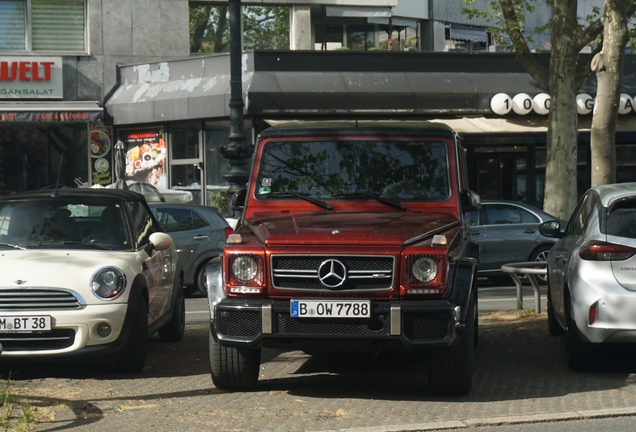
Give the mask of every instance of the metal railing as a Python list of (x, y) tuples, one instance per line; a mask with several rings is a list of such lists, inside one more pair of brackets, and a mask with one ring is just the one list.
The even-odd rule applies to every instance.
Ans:
[(502, 271), (509, 274), (513, 280), (516, 286), (517, 298), (517, 309), (523, 309), (523, 300), (522, 283), (518, 275), (521, 274), (526, 275), (531, 284), (534, 291), (535, 306), (534, 308), (535, 314), (540, 314), (541, 312), (540, 290), (539, 285), (535, 277), (537, 275), (547, 275), (547, 263), (543, 261), (536, 261), (532, 262), (525, 262), (505, 264), (501, 268)]

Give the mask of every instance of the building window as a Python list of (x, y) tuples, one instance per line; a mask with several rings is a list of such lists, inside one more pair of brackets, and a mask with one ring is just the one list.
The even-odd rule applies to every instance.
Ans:
[(86, 5), (85, 0), (0, 0), (0, 52), (67, 53), (86, 53)]
[[(290, 20), (288, 7), (252, 5), (242, 5), (242, 34), (243, 38), (242, 45), (244, 50), (257, 49), (271, 49), (288, 50), (290, 46)], [(190, 2), (190, 52), (194, 54), (201, 53), (212, 53), (229, 52), (229, 9), (227, 5), (216, 5), (208, 3)]]

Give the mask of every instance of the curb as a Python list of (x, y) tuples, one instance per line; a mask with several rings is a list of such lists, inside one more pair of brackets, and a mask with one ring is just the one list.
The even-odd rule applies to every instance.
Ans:
[(574, 420), (584, 420), (605, 418), (627, 416), (636, 416), (636, 407), (628, 408), (617, 408), (597, 410), (590, 410), (556, 413), (542, 414), (498, 417), (439, 422), (386, 426), (367, 428), (351, 428), (332, 430), (324, 430), (318, 432), (411, 432), (428, 431), (496, 426), (529, 423), (539, 423)]

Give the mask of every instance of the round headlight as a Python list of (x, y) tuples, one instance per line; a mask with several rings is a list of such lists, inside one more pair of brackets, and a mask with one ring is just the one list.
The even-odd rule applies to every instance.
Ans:
[(421, 257), (415, 261), (412, 267), (412, 272), (414, 277), (419, 281), (423, 283), (428, 283), (435, 279), (438, 273), (438, 268), (436, 262), (430, 258), (426, 257)]
[(91, 288), (94, 294), (99, 298), (105, 300), (111, 300), (118, 297), (124, 292), (126, 285), (126, 278), (122, 271), (113, 267), (107, 267), (96, 272), (91, 281)]
[(238, 256), (234, 261), (232, 265), (232, 270), (234, 275), (239, 281), (244, 282), (248, 282), (252, 280), (257, 276), (258, 272), (258, 265), (256, 261), (253, 257), (249, 256)]

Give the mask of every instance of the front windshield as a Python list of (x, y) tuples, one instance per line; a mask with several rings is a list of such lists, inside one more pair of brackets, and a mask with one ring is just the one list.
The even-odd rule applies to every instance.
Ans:
[(368, 194), (395, 200), (428, 200), (439, 201), (448, 199), (450, 195), (448, 157), (447, 146), (443, 142), (400, 140), (324, 140), (326, 141), (269, 142), (264, 145), (257, 180), (256, 197), (261, 199), (288, 198), (294, 193), (319, 199), (348, 198), (357, 195), (368, 200)]
[(58, 197), (33, 200), (10, 200), (0, 201), (0, 248), (53, 249), (91, 249), (122, 250), (131, 249), (131, 244), (123, 208), (119, 200), (97, 197)]

